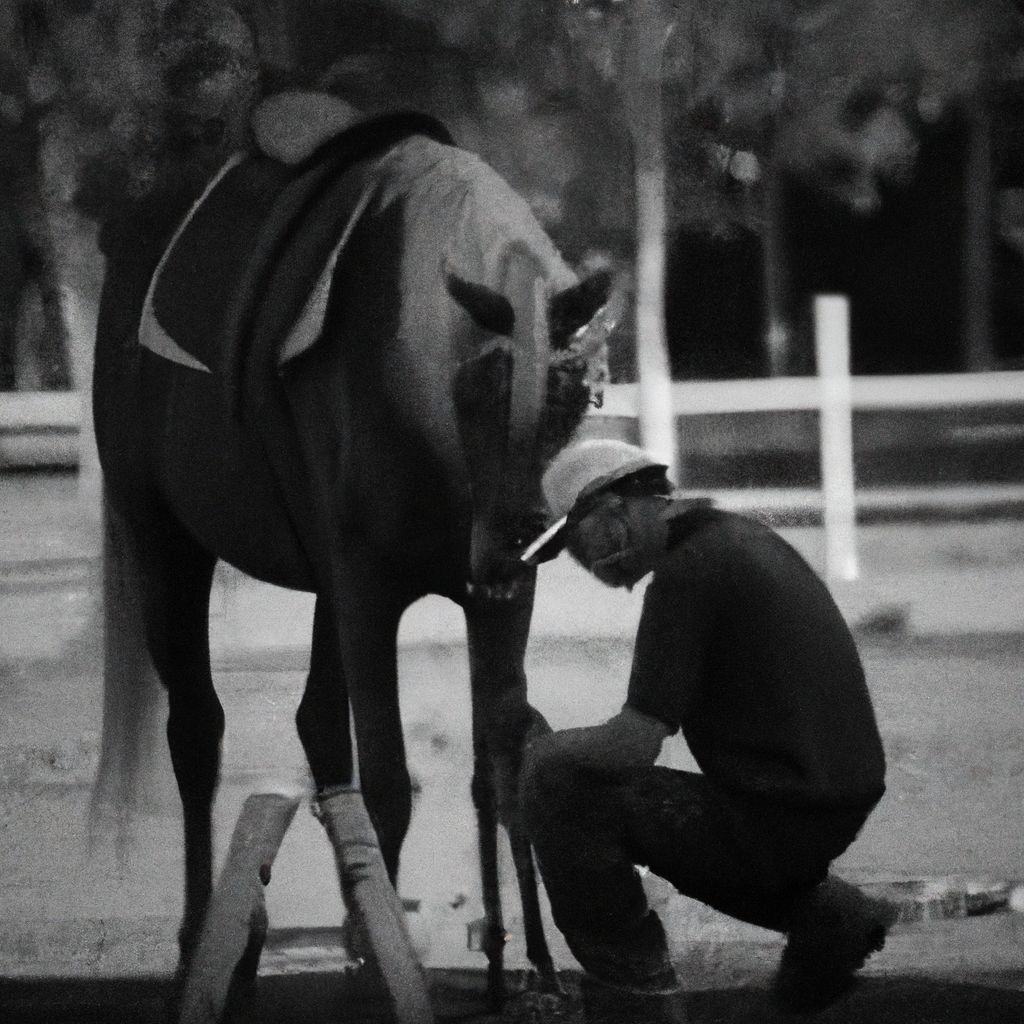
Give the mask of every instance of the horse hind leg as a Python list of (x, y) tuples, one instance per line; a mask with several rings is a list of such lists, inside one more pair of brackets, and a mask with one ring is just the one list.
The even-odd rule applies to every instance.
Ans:
[[(344, 839), (361, 826), (349, 803), (330, 798), (351, 786), (353, 774), (352, 746), (349, 730), (349, 693), (358, 751), (360, 793), (391, 888), (396, 891), (400, 854), (411, 817), (411, 782), (407, 768), (397, 692), (397, 631), (404, 603), (381, 582), (379, 571), (360, 577), (366, 584), (352, 590), (340, 585), (331, 596), (318, 595), (314, 617), (314, 632), (310, 671), (297, 714), (297, 727), (310, 765), (319, 800), (319, 815), (333, 845), (341, 873), (342, 894), (349, 913), (343, 927), (343, 941), (353, 957), (375, 956), (353, 888), (368, 865), (364, 864), (353, 878), (341, 864), (349, 862)], [(354, 569), (346, 578), (356, 579)]]
[(302, 698), (296, 712), (296, 725), (318, 796), (337, 788), (351, 786), (353, 779), (353, 751), (351, 737), (347, 686), (343, 669), (336, 625), (329, 601), (320, 595), (315, 604), (310, 667)]
[(224, 728), (224, 713), (212, 683), (208, 631), (209, 598), (216, 559), (167, 514), (162, 514), (146, 533), (151, 542), (142, 562), (147, 645), (158, 674), (167, 691), (169, 709), (167, 735), (173, 769), (182, 804), (185, 851), (185, 893), (183, 918), (179, 934), (182, 970), (187, 967), (195, 948), (212, 890), (212, 809), (220, 770), (220, 746)]
[(318, 790), (349, 785), (353, 772), (345, 704), (346, 690), (355, 733), (360, 791), (379, 841), (382, 855), (392, 884), (397, 882), (400, 853), (411, 818), (411, 780), (408, 772), (398, 697), (397, 646), (399, 619), (410, 601), (389, 582), (373, 559), (349, 551), (343, 571), (336, 572), (331, 594), (318, 596), (314, 625), (314, 648), (310, 675), (298, 716), (298, 725)]

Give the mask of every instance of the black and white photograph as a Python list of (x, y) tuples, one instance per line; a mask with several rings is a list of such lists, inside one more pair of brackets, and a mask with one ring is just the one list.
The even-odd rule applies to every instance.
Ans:
[(1020, 0), (0, 0), (0, 1021), (18, 1024), (1015, 1024), (1024, 1020), (1024, 2)]

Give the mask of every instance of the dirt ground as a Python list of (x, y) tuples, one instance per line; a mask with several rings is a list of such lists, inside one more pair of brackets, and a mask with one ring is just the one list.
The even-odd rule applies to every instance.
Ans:
[[(958, 874), (1013, 879), (1024, 877), (1021, 847), (1024, 707), (1019, 700), (1021, 650), (1013, 638), (972, 638), (887, 641), (861, 644), (888, 756), (888, 792), (862, 833), (837, 866), (850, 878), (911, 877)], [(62, 665), (10, 665), (4, 688), (4, 719), (0, 725), (3, 825), (0, 836), (5, 914), (44, 918), (175, 914), (180, 873), (175, 813), (149, 819), (141, 826), (133, 873), (109, 885), (85, 855), (84, 817), (98, 743), (100, 698), (97, 679), (64, 673)], [(409, 646), (402, 651), (403, 703), (409, 762), (418, 789), (412, 826), (403, 859), (402, 893), (422, 902), (421, 920), (468, 922), (478, 911), (474, 823), (468, 788), (471, 766), (465, 650), (451, 644)], [(223, 853), (242, 798), (268, 780), (300, 783), (305, 769), (291, 720), (304, 682), (302, 670), (256, 671), (238, 666), (217, 672), (217, 685), (227, 711), (224, 784), (218, 807), (219, 847)], [(615, 713), (631, 652), (620, 640), (595, 638), (571, 644), (547, 637), (533, 644), (529, 665), (535, 703), (556, 728)], [(275, 879), (289, 880), (269, 891), (271, 919), (282, 925), (336, 923), (340, 911), (329, 850), (311, 816), (301, 811), (283, 846)], [(662, 761), (681, 767), (691, 762), (681, 739), (667, 742)], [(514, 890), (509, 891), (508, 910), (515, 911)]]

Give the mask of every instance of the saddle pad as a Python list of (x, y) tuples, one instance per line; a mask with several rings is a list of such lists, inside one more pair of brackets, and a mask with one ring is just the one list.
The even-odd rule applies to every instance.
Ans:
[[(452, 140), (442, 125), (425, 115), (401, 112), (364, 122), (339, 134), (298, 165), (287, 165), (261, 154), (235, 156), (219, 172), (178, 229), (153, 276), (140, 325), (139, 343), (160, 355), (196, 369), (222, 371), (229, 380), (242, 372), (256, 322), (272, 307), (279, 362), (314, 342), (322, 327), (331, 269), (350, 227), (363, 209), (368, 193), (334, 187), (350, 168), (415, 134), (424, 134), (450, 145)], [(275, 294), (267, 297), (264, 287), (273, 277)], [(286, 260), (288, 273), (276, 272)]]

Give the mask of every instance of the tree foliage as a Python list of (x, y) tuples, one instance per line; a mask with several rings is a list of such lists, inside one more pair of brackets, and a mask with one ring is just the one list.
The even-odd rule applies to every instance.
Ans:
[(777, 144), (786, 166), (844, 198), (849, 205), (871, 210), (879, 204), (875, 180), (902, 183), (913, 174), (920, 138), (944, 122), (963, 118), (972, 107), (987, 105), (999, 83), (1012, 74), (1013, 60), (1024, 44), (1020, 16), (1010, 4), (995, 0), (834, 0), (811, 5), (798, 17)]
[[(670, 111), (669, 146), (677, 217), (709, 224), (733, 219), (756, 223), (758, 207), (749, 193), (771, 161), (854, 208), (870, 209), (878, 202), (878, 181), (900, 182), (913, 173), (921, 132), (977, 101), (986, 102), (996, 86), (1014, 72), (1014, 60), (1024, 46), (1021, 15), (1007, 0), (662, 0), (660, 11), (667, 43), (662, 71), (665, 102)], [(575, 41), (604, 79), (622, 85), (630, 72), (623, 51), (625, 26), (638, 0), (566, 0), (565, 17)]]
[[(459, 139), (496, 165), (529, 199), (546, 224), (572, 233), (573, 222), (590, 231), (629, 232), (629, 114), (622, 100), (628, 68), (625, 23), (639, 0), (347, 0), (236, 0), (20, 0), (45, 14), (47, 45), (37, 48), (35, 80), (57, 97), (44, 114), (44, 170), (59, 199), (76, 193), (87, 211), (99, 217), (112, 203), (199, 181), (245, 136), (246, 115), (260, 89), (277, 87), (268, 48), (255, 27), (274, 23), (291, 41), (291, 72), (308, 84), (329, 71), (335, 85), (367, 103), (423, 106), (451, 121)], [(766, 166), (774, 162), (856, 207), (876, 203), (878, 180), (899, 181), (913, 172), (921, 132), (1003, 81), (1021, 44), (1019, 12), (1006, 0), (660, 0), (668, 158), (675, 220), (715, 225), (760, 223), (759, 189)]]
[(41, 143), (40, 125), (54, 102), (60, 88), (53, 71), (44, 9), (38, 4), (5, 5), (0, 12), (0, 250), (0, 387), (24, 386), (65, 387), (70, 379), (53, 236), (46, 215), (45, 196), (38, 169)]
[(114, 0), (96, 0), (76, 12), (65, 12), (53, 27), (62, 88), (61, 100), (46, 124), (48, 143), (45, 173), (64, 199), (74, 198), (87, 213), (101, 219), (116, 203), (196, 185), (244, 138), (246, 119), (255, 94), (258, 73), (255, 50), (248, 27), (231, 7), (213, 0), (142, 0), (127, 6)]

